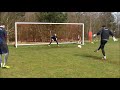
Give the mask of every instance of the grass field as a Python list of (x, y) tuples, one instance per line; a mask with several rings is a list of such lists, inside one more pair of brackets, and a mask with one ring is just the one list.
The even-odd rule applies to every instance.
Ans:
[(47, 45), (35, 46), (20, 46), (16, 49), (15, 47), (11, 46), (9, 46), (9, 48), (10, 54), (8, 60), (8, 65), (12, 66), (11, 67), (10, 69), (6, 69), (0, 68), (0, 78), (120, 78), (120, 49), (119, 45), (120, 39), (118, 42), (114, 42), (110, 39), (106, 45), (105, 49), (107, 58), (107, 60), (101, 60), (102, 56), (101, 49), (99, 52), (95, 53), (94, 50), (99, 46), (99, 42), (95, 42), (94, 44), (89, 43), (85, 43), (85, 45), (80, 48), (77, 47), (77, 44), (68, 44), (60, 45), (60, 47), (57, 47), (57, 45), (51, 45), (49, 48)]

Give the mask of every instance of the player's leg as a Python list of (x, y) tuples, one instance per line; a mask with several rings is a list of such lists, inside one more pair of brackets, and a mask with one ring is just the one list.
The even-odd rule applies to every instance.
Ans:
[(59, 46), (58, 43), (58, 42), (59, 41), (55, 40), (58, 46)]
[(106, 40), (102, 40), (101, 47), (102, 52), (103, 56), (103, 59), (106, 59), (105, 50), (104, 51), (105, 44), (108, 42)]
[(9, 54), (10, 53), (5, 53), (4, 56), (4, 61), (3, 66), (5, 66), (7, 62)]
[(7, 61), (9, 53), (5, 53), (4, 56), (4, 62), (2, 67), (5, 68), (10, 68), (10, 66), (6, 65), (7, 63)]
[(53, 40), (51, 38), (49, 45), (50, 46)]
[(2, 54), (0, 54), (0, 67), (2, 67), (3, 66), (2, 61)]
[(101, 39), (99, 48), (94, 51), (95, 52), (97, 52), (101, 49), (102, 41)]
[(9, 68), (11, 67), (6, 65), (8, 59), (9, 53), (9, 52), (7, 44), (4, 44), (2, 50), (3, 54), (1, 55), (4, 55), (4, 62), (2, 67), (5, 68)]
[(4, 66), (3, 65), (2, 60), (2, 44), (0, 44), (0, 67)]

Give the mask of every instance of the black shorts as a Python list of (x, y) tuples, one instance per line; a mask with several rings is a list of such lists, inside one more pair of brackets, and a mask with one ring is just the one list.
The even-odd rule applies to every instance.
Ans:
[(101, 45), (104, 46), (107, 42), (107, 40), (101, 40)]
[(0, 44), (0, 54), (9, 53), (9, 52), (7, 44)]
[(56, 39), (52, 38), (52, 40), (57, 41)]

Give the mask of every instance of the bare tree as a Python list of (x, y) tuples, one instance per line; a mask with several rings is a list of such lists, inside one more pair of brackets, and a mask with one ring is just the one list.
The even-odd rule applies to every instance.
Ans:
[(8, 36), (7, 41), (9, 44), (9, 40), (14, 40), (14, 27), (15, 21), (22, 21), (23, 19), (23, 17), (24, 13), (22, 12), (2, 12), (0, 13), (1, 15), (1, 20), (0, 18), (1, 23), (4, 23), (6, 25), (7, 35), (8, 33), (7, 38)]
[(116, 28), (115, 33), (117, 37), (120, 37), (120, 12), (113, 12), (113, 14), (115, 18)]

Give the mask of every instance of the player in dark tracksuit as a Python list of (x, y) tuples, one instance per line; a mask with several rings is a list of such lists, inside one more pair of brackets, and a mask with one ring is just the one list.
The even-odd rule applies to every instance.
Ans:
[(101, 49), (102, 50), (103, 58), (101, 59), (106, 59), (105, 51), (104, 48), (106, 43), (108, 42), (110, 34), (113, 38), (114, 36), (114, 34), (107, 28), (106, 27), (105, 25), (101, 27), (103, 28), (98, 32), (97, 33), (96, 35), (101, 35), (101, 39), (99, 48), (93, 52), (99, 52), (97, 51)]
[(55, 33), (52, 37), (51, 35), (51, 39), (49, 45), (49, 47), (53, 40), (54, 41), (55, 41), (59, 47), (57, 39), (57, 35)]
[[(7, 38), (7, 33), (5, 29), (5, 25), (1, 25), (0, 28), (0, 66), (3, 67), (8, 68), (10, 67), (6, 65), (9, 53), (8, 47), (6, 42)], [(4, 63), (2, 63), (2, 55), (4, 55)]]

